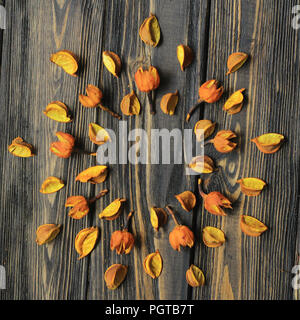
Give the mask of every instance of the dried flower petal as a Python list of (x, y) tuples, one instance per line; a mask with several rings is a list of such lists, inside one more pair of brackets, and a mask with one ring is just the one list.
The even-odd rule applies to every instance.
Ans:
[(21, 137), (17, 137), (12, 141), (11, 145), (8, 146), (8, 151), (15, 156), (20, 157), (27, 158), (25, 157), (30, 157), (34, 156), (33, 150), (33, 146), (30, 144), (25, 142)]
[(144, 269), (146, 273), (154, 279), (158, 278), (162, 272), (163, 264), (162, 258), (159, 252), (159, 250), (156, 250), (156, 252), (150, 254), (144, 259), (143, 264)]
[(46, 243), (48, 243), (55, 239), (58, 234), (60, 231), (60, 229), (61, 225), (51, 224), (45, 224), (39, 226), (36, 232), (36, 241), (38, 245), (42, 245)]
[(194, 235), (193, 233), (187, 226), (183, 225), (178, 225), (170, 232), (169, 237), (169, 241), (173, 249), (177, 251), (180, 251), (180, 246), (186, 247), (187, 246), (191, 248), (194, 244)]
[(164, 95), (161, 100), (160, 107), (161, 105), (161, 110), (166, 114), (173, 115), (178, 102), (178, 91), (177, 89), (175, 93), (169, 93)]
[(226, 216), (226, 214), (222, 208), (223, 207), (232, 209), (231, 204), (231, 203), (224, 195), (219, 192), (215, 191), (208, 193), (210, 194), (205, 194), (202, 189), (201, 184), (202, 183), (201, 179), (198, 179), (198, 185), (199, 193), (203, 199), (204, 201), (204, 206), (207, 211), (215, 215)]
[(213, 143), (214, 146), (217, 151), (223, 153), (228, 153), (232, 151), (236, 148), (237, 144), (231, 141), (230, 140), (236, 137), (236, 135), (233, 131), (227, 130), (220, 130), (213, 139), (208, 142)]
[(86, 256), (94, 249), (98, 236), (99, 231), (97, 227), (89, 227), (91, 228), (86, 228), (81, 230), (77, 235), (75, 239), (75, 248), (77, 252), (79, 255), (78, 260), (79, 260)]
[(120, 264), (112, 264), (106, 271), (104, 277), (104, 279), (106, 283), (108, 289), (114, 290), (120, 286), (120, 285), (124, 280), (127, 274), (128, 268), (127, 266)]
[(205, 278), (203, 273), (201, 270), (201, 269), (194, 265), (191, 265), (189, 269), (187, 270), (186, 275), (186, 280), (189, 285), (193, 287), (197, 287), (202, 286), (205, 284)]
[(123, 230), (118, 230), (113, 233), (111, 237), (110, 243), (110, 247), (111, 251), (116, 250), (117, 254), (129, 254), (131, 251), (134, 245), (135, 240), (133, 235), (125, 229)]
[(148, 45), (155, 47), (157, 46), (160, 40), (160, 27), (157, 18), (152, 14), (147, 18), (145, 19), (141, 26), (139, 30), (139, 34), (142, 41), (146, 43)]
[(167, 221), (167, 214), (163, 208), (152, 207), (150, 210), (150, 220), (153, 227), (157, 232), (161, 226), (162, 227)]
[(107, 142), (108, 141), (110, 141), (110, 137), (108, 133), (104, 128), (99, 125), (95, 123), (90, 123), (89, 126), (89, 137), (92, 142), (98, 145), (101, 145)]
[(67, 106), (63, 103), (59, 101), (54, 101), (49, 104), (48, 104), (46, 108), (43, 112), (46, 116), (53, 120), (64, 123), (67, 123), (72, 121), (71, 117), (69, 115), (69, 110)]
[(77, 76), (76, 73), (78, 69), (78, 59), (75, 55), (75, 54), (70, 51), (66, 50), (61, 50), (51, 55), (50, 61), (61, 67), (67, 73), (73, 76)]
[(274, 133), (267, 133), (253, 139), (250, 140), (255, 143), (258, 149), (262, 152), (267, 154), (271, 154), (277, 152), (279, 149), (284, 140), (284, 136), (280, 134)]
[(81, 196), (70, 196), (69, 198), (68, 196), (66, 203), (65, 202), (65, 207), (72, 207), (72, 209), (70, 210), (68, 215), (72, 218), (75, 219), (80, 219), (87, 215), (89, 211), (89, 206), (87, 201), (85, 197)]
[(84, 107), (93, 108), (99, 105), (101, 102), (103, 95), (102, 91), (97, 87), (93, 85), (89, 84), (88, 85), (86, 88), (86, 93), (87, 95), (80, 94), (79, 96), (79, 100), (80, 102)]
[(160, 78), (158, 72), (156, 68), (152, 66), (150, 66), (148, 70), (143, 70), (143, 68), (142, 67), (138, 68), (137, 72), (135, 74), (135, 81), (137, 86), (140, 91), (145, 92), (149, 92), (153, 90), (157, 89), (160, 83)]
[(180, 64), (181, 69), (183, 72), (185, 68), (192, 63), (194, 56), (193, 52), (191, 48), (185, 45), (181, 44), (182, 45), (177, 46), (177, 57)]
[(250, 236), (257, 237), (259, 236), (268, 229), (267, 226), (262, 223), (262, 222), (255, 218), (247, 215), (243, 215), (242, 214), (240, 223), (241, 229), (245, 234)]
[[(204, 139), (202, 138), (206, 139), (211, 135), (212, 135), (215, 129), (216, 123), (214, 123), (210, 120), (200, 120), (195, 124), (194, 131), (197, 141), (200, 141)], [(202, 131), (203, 130), (204, 137), (203, 138)]]
[(120, 107), (123, 114), (128, 116), (137, 115), (140, 113), (140, 103), (134, 91), (131, 91), (131, 93), (127, 95), (122, 99)]
[(103, 61), (103, 63), (109, 72), (113, 74), (114, 76), (118, 78), (118, 74), (120, 73), (121, 69), (121, 61), (118, 55), (113, 52), (109, 51), (104, 51), (102, 55)]
[(64, 187), (64, 182), (58, 178), (51, 176), (44, 180), (44, 181), (42, 184), (40, 191), (41, 193), (45, 194), (49, 194), (54, 193), (58, 191)]
[(99, 214), (99, 218), (102, 219), (109, 220), (113, 220), (117, 219), (120, 215), (122, 211), (122, 204), (127, 200), (123, 198), (117, 198), (111, 203)]
[(104, 182), (107, 176), (108, 172), (108, 168), (107, 166), (103, 166), (97, 165), (99, 166), (94, 166), (87, 169), (78, 174), (78, 175), (75, 180), (75, 181), (79, 181), (84, 183), (89, 182), (93, 184), (96, 184)]
[(75, 138), (71, 135), (67, 133), (61, 132), (60, 131), (56, 133), (56, 135), (59, 141), (57, 142), (53, 142), (50, 147), (50, 151), (59, 157), (64, 158), (68, 158), (71, 156), (75, 143)]
[(199, 95), (200, 101), (204, 101), (208, 103), (213, 103), (218, 101), (221, 97), (223, 93), (224, 89), (220, 82), (214, 79), (213, 79), (205, 82), (205, 83), (200, 86), (199, 91)]
[(237, 183), (239, 183), (241, 187), (241, 191), (245, 194), (249, 196), (256, 196), (260, 194), (263, 189), (266, 185), (266, 183), (262, 180), (258, 178), (254, 178), (250, 177), (248, 178), (243, 178), (237, 181)]
[(206, 156), (197, 156), (192, 159), (189, 165), (189, 169), (190, 168), (194, 171), (200, 173), (211, 173), (215, 171), (215, 166), (212, 159), (209, 157), (205, 155)]
[(177, 195), (175, 195), (175, 197), (180, 203), (183, 209), (189, 212), (195, 207), (196, 203), (196, 198), (193, 192), (189, 191), (185, 191)]
[(242, 66), (246, 61), (248, 57), (248, 54), (241, 52), (234, 52), (236, 53), (232, 53), (228, 58), (227, 62), (228, 72), (225, 74), (227, 75), (236, 71), (240, 68), (242, 67)]
[(223, 110), (228, 112), (230, 114), (235, 114), (241, 111), (243, 105), (244, 99), (243, 93), (242, 93), (245, 89), (245, 87), (234, 92), (226, 101), (223, 107)]
[(212, 247), (213, 248), (221, 246), (225, 243), (225, 236), (223, 231), (217, 228), (209, 226), (208, 226), (204, 228), (203, 231), (202, 235), (204, 244), (208, 247)]

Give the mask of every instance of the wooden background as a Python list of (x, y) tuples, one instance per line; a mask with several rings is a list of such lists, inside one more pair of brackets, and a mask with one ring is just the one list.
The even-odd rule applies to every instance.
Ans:
[[(292, 267), (299, 262), (299, 226), (298, 222), (299, 170), (300, 32), (292, 28), (292, 9), (297, 0), (204, 0), (200, 1), (184, 0), (102, 0), (6, 0), (7, 24), (2, 43), (0, 124), (2, 132), (0, 170), (1, 213), (0, 218), (0, 264), (5, 266), (7, 274), (7, 290), (0, 290), (0, 299), (255, 299), (299, 299), (299, 292), (292, 290)], [(220, 190), (234, 202), (232, 211), (225, 217), (214, 216), (204, 211), (201, 199), (192, 214), (183, 212), (173, 195), (186, 190), (196, 190), (197, 177), (184, 175), (184, 165), (110, 165), (109, 179), (103, 184), (94, 186), (74, 181), (77, 173), (96, 163), (94, 158), (76, 154), (67, 160), (58, 158), (49, 152), (49, 143), (55, 140), (55, 132), (59, 130), (74, 134), (82, 147), (88, 150), (97, 150), (88, 139), (88, 123), (93, 122), (117, 131), (118, 121), (99, 109), (84, 109), (78, 102), (78, 96), (89, 82), (101, 87), (105, 95), (104, 103), (119, 112), (121, 98), (133, 89), (137, 92), (143, 110), (138, 117), (122, 117), (128, 121), (128, 129), (143, 128), (150, 134), (150, 128), (192, 128), (198, 119), (209, 119), (218, 123), (218, 129), (231, 129), (238, 134), (239, 149), (227, 155), (217, 153), (210, 145), (205, 150), (223, 170), (205, 178), (205, 191)], [(120, 256), (109, 250), (110, 234), (124, 225), (125, 215), (112, 222), (98, 220), (98, 213), (116, 197), (124, 197), (128, 199), (125, 211), (136, 210), (132, 225), (138, 243), (130, 255)], [(181, 221), (193, 229), (197, 240), (194, 248), (176, 252), (168, 244), (168, 235), (174, 225), (170, 218), (165, 227), (157, 233), (153, 231), (149, 218), (149, 207), (172, 204)], [(139, 65), (156, 65), (161, 75), (161, 85), (156, 93), (157, 115), (150, 116), (146, 96), (135, 88), (133, 77)], [(193, 117), (188, 126), (184, 122), (186, 112), (198, 97), (197, 92), (200, 83), (215, 77), (224, 83), (226, 91), (221, 101), (213, 105), (205, 105)], [(109, 195), (99, 201), (88, 216), (78, 221), (70, 219), (64, 207), (65, 199), (71, 195), (93, 196), (106, 186), (110, 191)], [(100, 239), (92, 254), (78, 262), (74, 244), (75, 235), (83, 228), (97, 225), (100, 229)], [(71, 77), (49, 62), (50, 54), (60, 49), (67, 49), (79, 54), (82, 68), (78, 78)], [(163, 38), (157, 48), (149, 48), (139, 39), (138, 30), (142, 22), (152, 12), (158, 17)], [(277, 132), (286, 136), (286, 142), (277, 154), (267, 155), (260, 153), (250, 139), (266, 132)], [(122, 263), (130, 266), (126, 281), (115, 291), (107, 291), (102, 275), (112, 263)], [(45, 117), (42, 112), (47, 104), (54, 100), (62, 100), (72, 109), (74, 121), (69, 124), (58, 123)], [(239, 214), (249, 214), (265, 222), (270, 230), (258, 238), (248, 237), (241, 233), (239, 225)], [(59, 223), (63, 225), (61, 234), (51, 244), (39, 247), (35, 243), (35, 229), (43, 223)], [(245, 197), (236, 183), (239, 178), (249, 176), (260, 177), (269, 184), (259, 197), (251, 198)], [(164, 269), (159, 279), (153, 280), (143, 272), (142, 263), (145, 255), (160, 249), (164, 262)], [(201, 231), (207, 224), (224, 229), (227, 240), (225, 246), (215, 249), (205, 247), (201, 239)], [(16, 158), (7, 152), (7, 147), (17, 135), (36, 146), (37, 156), (29, 159)], [(232, 92), (245, 87), (247, 102), (239, 114), (231, 116), (222, 111), (222, 104)], [(123, 65), (120, 79), (114, 78), (103, 66), (101, 56), (102, 50), (111, 50), (120, 55)], [(234, 51), (248, 52), (251, 57), (244, 67), (230, 76), (225, 76), (227, 56)], [(185, 271), (192, 262), (204, 271), (207, 281), (204, 287), (193, 289), (186, 284)], [(177, 90), (181, 93), (175, 116), (171, 117), (162, 113), (158, 105), (162, 95)], [(176, 56), (176, 46), (181, 43), (187, 44), (195, 51), (195, 61), (181, 73)], [(42, 181), (52, 174), (66, 181), (66, 187), (54, 195), (41, 195), (39, 191)]]

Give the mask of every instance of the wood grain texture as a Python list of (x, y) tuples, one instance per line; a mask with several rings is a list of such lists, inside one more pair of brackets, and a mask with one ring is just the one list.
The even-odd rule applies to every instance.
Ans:
[[(299, 195), (299, 94), (299, 33), (291, 28), (291, 9), (296, 0), (279, 2), (240, 0), (213, 1), (171, 0), (82, 0), (21, 1), (11, 0), (6, 3), (8, 28), (4, 31), (0, 93), (3, 98), (0, 113), (0, 124), (4, 133), (0, 142), (1, 166), (0, 264), (6, 266), (8, 290), (0, 290), (0, 299), (202, 299), (299, 299), (299, 292), (293, 292), (291, 285), (293, 265), (299, 263), (299, 205), (296, 200)], [(121, 116), (127, 125), (127, 131), (144, 128), (149, 138), (152, 129), (191, 129), (200, 117), (218, 122), (217, 130), (232, 129), (238, 134), (239, 149), (227, 155), (218, 154), (210, 144), (204, 148), (222, 169), (206, 178), (204, 191), (220, 190), (234, 202), (234, 210), (221, 219), (204, 211), (201, 199), (193, 213), (186, 213), (173, 196), (185, 190), (196, 190), (196, 177), (185, 175), (184, 165), (111, 164), (107, 182), (94, 186), (73, 181), (79, 172), (97, 163), (95, 158), (83, 155), (74, 155), (69, 159), (59, 159), (48, 150), (57, 130), (74, 134), (78, 139), (78, 145), (89, 152), (97, 149), (88, 139), (88, 126), (91, 121), (116, 132), (118, 141), (127, 137), (118, 137), (120, 122), (100, 109), (85, 109), (78, 103), (78, 96), (89, 83), (99, 86), (104, 92), (103, 104), (120, 113), (121, 99), (133, 89), (141, 102), (141, 115), (134, 117)], [(149, 209), (153, 206), (164, 207), (167, 203), (173, 207), (180, 221), (193, 229), (196, 237), (196, 247), (177, 253), (169, 246), (168, 235), (175, 225), (170, 217), (166, 226), (156, 233), (150, 223)], [(162, 82), (156, 93), (156, 116), (150, 116), (147, 95), (137, 90), (133, 76), (139, 66), (147, 67), (151, 64), (158, 68)], [(205, 105), (194, 114), (189, 124), (184, 123), (186, 112), (196, 102), (199, 85), (209, 78), (217, 78), (224, 83), (226, 91), (221, 101), (212, 105)], [(122, 228), (129, 210), (136, 210), (132, 222), (132, 230), (136, 237), (136, 245), (130, 255), (119, 256), (108, 248), (112, 232)], [(105, 187), (111, 192), (95, 204), (88, 216), (78, 221), (72, 220), (63, 206), (69, 195), (94, 196)], [(74, 245), (75, 236), (80, 230), (90, 226), (99, 226), (100, 238), (93, 252), (78, 262)], [(71, 50), (80, 57), (80, 70), (78, 79), (71, 77), (49, 61), (50, 54), (61, 49)], [(142, 22), (151, 12), (157, 16), (162, 32), (162, 40), (157, 48), (149, 48), (139, 39), (138, 31)], [(279, 153), (272, 155), (261, 154), (249, 139), (267, 132), (279, 132), (287, 138)], [(45, 117), (42, 112), (47, 104), (54, 100), (61, 100), (70, 107), (75, 121), (68, 124), (60, 124)], [(241, 213), (252, 215), (266, 223), (270, 230), (258, 238), (249, 238), (240, 232), (239, 217)], [(106, 288), (103, 277), (105, 271), (113, 262), (129, 265), (127, 279), (117, 290), (111, 291)], [(249, 198), (242, 195), (235, 180), (247, 176), (257, 176), (269, 184), (259, 197)], [(35, 229), (43, 223), (62, 223), (62, 231), (54, 242), (39, 248), (35, 242)], [(206, 248), (201, 241), (201, 230), (208, 225), (219, 227), (224, 230), (227, 240), (225, 246), (215, 249)], [(7, 147), (17, 135), (35, 145), (37, 156), (32, 159), (15, 158), (7, 152)], [(246, 102), (240, 114), (230, 116), (224, 113), (222, 106), (229, 94), (242, 87), (246, 88)], [(164, 268), (159, 279), (153, 280), (143, 272), (143, 259), (158, 248), (163, 258)], [(98, 214), (116, 197), (126, 197), (125, 211), (117, 221), (99, 221)], [(114, 50), (122, 59), (122, 71), (119, 79), (114, 78), (102, 65), (102, 50)], [(240, 71), (225, 77), (227, 56), (234, 51), (245, 51), (252, 57)], [(188, 288), (184, 274), (192, 262), (205, 272), (207, 283), (203, 288)], [(179, 43), (187, 44), (195, 51), (195, 61), (183, 73), (180, 69), (176, 56), (176, 48)], [(54, 195), (43, 195), (38, 192), (44, 179), (52, 174), (66, 181), (66, 187)], [(174, 116), (164, 115), (160, 109), (162, 95), (179, 89), (179, 102)], [(171, 142), (171, 154), (175, 148)]]
[[(233, 201), (233, 210), (225, 217), (216, 217), (201, 209), (198, 214), (197, 227), (199, 233), (205, 226), (210, 225), (221, 228), (225, 232), (227, 240), (225, 245), (216, 249), (207, 248), (200, 242), (195, 250), (195, 263), (204, 269), (207, 279), (207, 286), (193, 291), (193, 299), (292, 299), (293, 293), (291, 283), (292, 277), (291, 270), (295, 262), (295, 253), (297, 237), (297, 215), (296, 202), (299, 191), (298, 187), (299, 135), (299, 110), (298, 106), (299, 92), (296, 88), (300, 76), (296, 70), (299, 63), (298, 49), (299, 45), (299, 35), (291, 26), (291, 7), (297, 2), (289, 1), (272, 2), (266, 1), (212, 1), (210, 20), (207, 79), (216, 78), (224, 83), (226, 91), (221, 101), (212, 106), (205, 105), (204, 117), (218, 123), (218, 130), (230, 129), (238, 133), (238, 150), (226, 155), (217, 153), (210, 144), (205, 152), (213, 157), (222, 168), (219, 172), (208, 177), (204, 184), (207, 192), (217, 190), (222, 192)], [(267, 132), (277, 132), (286, 136), (286, 142), (277, 154), (267, 155), (259, 152), (250, 139)], [(248, 237), (241, 233), (239, 225), (240, 214), (246, 214), (256, 217), (268, 226), (270, 230), (258, 238)], [(239, 186), (236, 182), (239, 178), (248, 176), (259, 177), (267, 182), (268, 186), (260, 196), (251, 198), (241, 194)], [(227, 114), (221, 109), (225, 100), (231, 93), (240, 88), (246, 88), (247, 102), (240, 113), (232, 116)], [(250, 54), (250, 60), (237, 72), (225, 77), (227, 56), (236, 51), (243, 51)]]

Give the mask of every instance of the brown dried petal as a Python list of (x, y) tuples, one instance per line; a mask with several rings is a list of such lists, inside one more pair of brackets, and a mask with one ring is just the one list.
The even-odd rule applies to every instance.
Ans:
[(72, 209), (70, 210), (68, 215), (72, 218), (77, 220), (82, 218), (87, 215), (89, 211), (89, 207), (88, 202), (85, 197), (81, 196), (71, 196), (67, 198), (65, 205), (65, 207), (72, 207)]
[(165, 114), (174, 115), (176, 106), (177, 106), (178, 100), (178, 91), (177, 89), (175, 93), (170, 93), (166, 94), (162, 97), (160, 105), (161, 109)]
[(102, 219), (109, 220), (113, 220), (117, 219), (120, 215), (122, 211), (122, 204), (127, 200), (123, 198), (117, 198), (111, 203), (99, 214), (99, 218)]
[(118, 55), (113, 52), (109, 51), (105, 51), (102, 53), (103, 63), (109, 72), (113, 74), (114, 76), (118, 78), (118, 76), (121, 70), (121, 61)]
[(180, 64), (181, 69), (183, 72), (185, 68), (192, 63), (194, 56), (193, 52), (191, 48), (185, 45), (182, 44), (177, 47), (177, 57)]
[(178, 225), (170, 232), (169, 236), (169, 240), (170, 244), (174, 250), (179, 251), (180, 251), (180, 246), (186, 247), (187, 246), (191, 248), (194, 244), (194, 235), (193, 233), (187, 226), (183, 225)]
[(150, 220), (153, 227), (157, 232), (161, 226), (162, 227), (167, 221), (167, 214), (163, 208), (152, 207), (150, 210)]
[(242, 215), (241, 218), (240, 223), (241, 229), (245, 234), (250, 236), (257, 237), (259, 236), (268, 229), (267, 226), (262, 223), (262, 222), (255, 218), (247, 215)]
[(98, 228), (96, 227), (89, 227), (91, 228), (86, 228), (80, 231), (77, 235), (75, 239), (75, 248), (79, 255), (78, 260), (79, 260), (86, 256), (93, 250), (97, 240), (98, 236)]
[(140, 113), (140, 103), (134, 91), (131, 91), (131, 93), (127, 95), (122, 99), (120, 107), (123, 114), (128, 116), (137, 115)]
[(139, 31), (140, 39), (148, 45), (155, 47), (157, 46), (160, 40), (160, 27), (157, 18), (152, 14), (147, 18), (145, 19), (140, 28)]
[(175, 197), (180, 203), (183, 209), (189, 212), (195, 207), (196, 203), (196, 198), (193, 192), (189, 191), (185, 191), (177, 195), (175, 195)]
[(208, 247), (212, 247), (213, 248), (221, 246), (225, 243), (225, 236), (223, 231), (217, 228), (209, 226), (208, 226), (203, 229), (203, 231), (202, 236), (204, 244)]
[(106, 283), (108, 289), (114, 290), (120, 286), (120, 285), (124, 280), (127, 274), (128, 268), (127, 266), (120, 264), (112, 264), (106, 271), (104, 277), (104, 279)]
[(248, 57), (248, 54), (241, 52), (234, 52), (236, 53), (232, 53), (228, 58), (227, 62), (228, 72), (225, 74), (227, 75), (236, 71), (240, 68), (242, 67), (242, 66), (246, 61)]
[(78, 174), (75, 180), (75, 181), (79, 181), (84, 183), (89, 182), (93, 184), (101, 183), (104, 182), (107, 176), (108, 172), (108, 168), (107, 166), (103, 166), (97, 165), (99, 166), (94, 166), (87, 169)]
[(268, 133), (257, 137), (253, 139), (250, 140), (255, 143), (258, 149), (262, 152), (267, 154), (271, 154), (277, 152), (279, 149), (284, 140), (284, 136), (280, 134), (274, 133)]
[(86, 91), (87, 95), (80, 94), (79, 96), (79, 100), (80, 102), (84, 107), (93, 108), (99, 105), (101, 102), (103, 95), (102, 91), (97, 87), (93, 85), (89, 84), (88, 85), (86, 88)]
[(236, 91), (226, 100), (226, 101), (223, 107), (223, 110), (228, 112), (230, 114), (235, 114), (241, 111), (243, 105), (244, 97), (242, 92), (246, 89), (244, 88), (241, 89)]
[(101, 145), (111, 140), (109, 135), (107, 131), (102, 127), (99, 125), (95, 123), (90, 123), (89, 126), (89, 137), (92, 142), (98, 145)]
[(202, 286), (205, 284), (205, 278), (203, 273), (201, 270), (201, 269), (194, 265), (191, 265), (189, 269), (187, 270), (186, 275), (186, 280), (189, 285), (193, 287), (197, 287)]
[(42, 245), (43, 244), (48, 243), (56, 238), (56, 237), (60, 231), (60, 229), (61, 225), (51, 224), (46, 224), (39, 226), (36, 232), (36, 241), (38, 245)]
[(214, 146), (217, 151), (223, 153), (228, 153), (232, 151), (236, 148), (237, 144), (231, 141), (230, 140), (236, 137), (236, 135), (233, 131), (227, 130), (222, 130), (218, 132), (214, 138), (215, 139), (210, 140), (209, 142), (213, 143)]
[(146, 273), (152, 277), (154, 279), (159, 277), (162, 271), (163, 263), (162, 258), (158, 250), (155, 251), (157, 252), (149, 254), (144, 260), (143, 262), (143, 266)]
[(190, 168), (194, 171), (200, 173), (213, 173), (211, 172), (215, 171), (215, 166), (212, 159), (209, 157), (205, 155), (206, 156), (197, 156), (193, 158), (189, 165), (189, 169)]

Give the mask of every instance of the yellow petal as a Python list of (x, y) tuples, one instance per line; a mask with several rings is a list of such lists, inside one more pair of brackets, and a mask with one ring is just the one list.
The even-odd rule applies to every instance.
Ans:
[(61, 225), (51, 224), (45, 224), (40, 226), (39, 226), (36, 232), (36, 241), (38, 245), (40, 245), (51, 242), (53, 240), (54, 240), (60, 231), (60, 229)]
[(235, 114), (239, 112), (240, 112), (241, 109), (243, 104), (244, 98), (243, 93), (242, 93), (245, 89), (243, 88), (239, 90), (238, 90), (231, 95), (226, 101), (223, 107), (223, 110), (227, 111), (230, 114)]
[(25, 142), (21, 137), (18, 137), (13, 140), (11, 145), (8, 147), (8, 151), (15, 156), (24, 158), (33, 156), (33, 146), (30, 144)]
[(54, 101), (47, 105), (46, 109), (43, 112), (46, 116), (53, 120), (60, 122), (67, 123), (72, 121), (72, 120), (69, 115), (68, 116), (69, 111), (66, 105), (63, 103), (59, 101)]
[(40, 192), (44, 194), (50, 194), (56, 192), (64, 187), (64, 182), (58, 178), (54, 177), (51, 176), (44, 180), (41, 187)]
[(94, 166), (85, 170), (78, 174), (75, 180), (75, 181), (79, 181), (84, 183), (89, 182), (93, 184), (101, 183), (104, 182), (107, 176), (108, 172), (108, 167), (106, 166)]
[(178, 100), (178, 91), (177, 89), (175, 93), (170, 93), (166, 94), (162, 97), (160, 105), (161, 107), (161, 109), (165, 114), (174, 115), (176, 106), (177, 106)]
[(260, 193), (266, 185), (266, 184), (263, 180), (256, 178), (248, 177), (250, 178), (244, 178), (237, 181), (241, 186), (241, 191), (245, 194), (249, 196), (256, 196), (260, 194)]
[(198, 173), (212, 173), (214, 170), (215, 172), (215, 167), (213, 161), (210, 157), (206, 156), (198, 156), (193, 158), (189, 165), (189, 168)]
[(187, 270), (186, 274), (186, 278), (187, 282), (190, 286), (195, 287), (203, 286), (205, 283), (205, 278), (203, 273), (201, 269), (194, 265), (191, 265), (189, 269)]
[(119, 72), (120, 74), (121, 66), (121, 61), (118, 55), (113, 52), (109, 51), (104, 51), (102, 55), (103, 61), (103, 63), (109, 72), (113, 74), (116, 77), (118, 77)]
[(79, 255), (80, 255), (78, 259), (79, 260), (86, 256), (93, 250), (97, 240), (98, 236), (98, 228), (96, 227), (92, 227), (81, 230), (78, 234), (75, 239), (75, 248)]
[(108, 289), (114, 290), (120, 286), (120, 285), (124, 280), (127, 274), (128, 268), (127, 266), (120, 264), (112, 264), (106, 271), (104, 277), (104, 279)]
[(123, 202), (124, 202), (127, 200), (122, 198), (117, 198), (111, 203), (99, 214), (99, 218), (102, 219), (110, 220), (114, 220), (118, 218), (121, 212)]
[(89, 137), (92, 142), (98, 145), (101, 145), (107, 142), (108, 141), (110, 141), (110, 137), (108, 133), (104, 128), (99, 125), (95, 123), (90, 123), (89, 126)]
[(217, 228), (209, 226), (208, 226), (203, 229), (203, 235), (202, 233), (204, 245), (205, 244), (208, 247), (218, 247), (222, 245), (225, 241), (225, 236), (223, 231)]
[(67, 73), (73, 76), (77, 76), (76, 73), (78, 69), (78, 64), (77, 60), (78, 60), (74, 53), (65, 49), (51, 55), (50, 61), (61, 67)]
[(157, 252), (149, 254), (144, 260), (143, 264), (145, 272), (149, 275), (154, 279), (159, 277), (162, 271), (163, 263), (162, 258), (158, 250), (155, 251)]
[(131, 91), (131, 93), (125, 96), (124, 97), (121, 102), (120, 108), (121, 108), (122, 113), (128, 116), (137, 115), (140, 113), (140, 103), (134, 91)]
[(181, 69), (183, 72), (185, 68), (189, 65), (190, 65), (193, 60), (194, 55), (192, 49), (185, 45), (180, 44), (182, 45), (177, 46), (177, 57), (180, 64)]
[(268, 229), (267, 226), (257, 219), (253, 217), (245, 215), (243, 215), (242, 214), (240, 223), (241, 229), (244, 233), (250, 236), (257, 237), (259, 236)]
[(143, 42), (154, 47), (156, 47), (158, 44), (160, 40), (160, 27), (157, 18), (153, 15), (152, 14), (147, 18), (145, 19), (141, 26), (139, 30), (139, 34)]
[(195, 207), (196, 203), (196, 198), (193, 192), (189, 191), (185, 191), (177, 195), (175, 195), (175, 197), (180, 203), (183, 209), (189, 212)]

